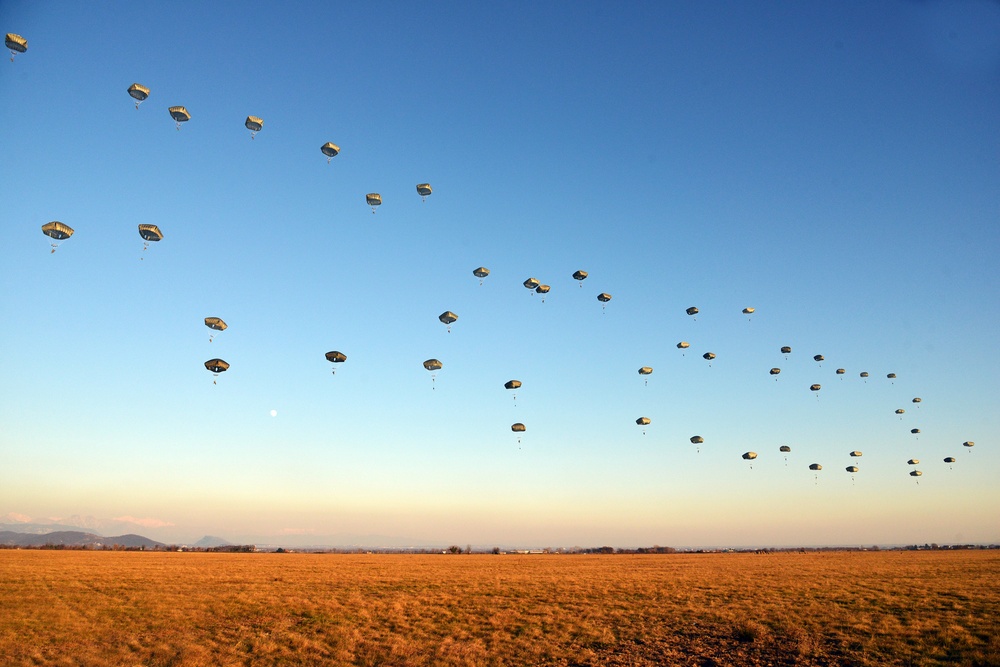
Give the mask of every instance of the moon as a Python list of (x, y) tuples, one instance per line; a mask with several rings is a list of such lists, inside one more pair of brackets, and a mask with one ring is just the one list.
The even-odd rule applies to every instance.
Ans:
[(276, 417), (277, 413), (277, 410), (272, 409), (271, 411), (270, 409), (270, 416), (272, 417)]

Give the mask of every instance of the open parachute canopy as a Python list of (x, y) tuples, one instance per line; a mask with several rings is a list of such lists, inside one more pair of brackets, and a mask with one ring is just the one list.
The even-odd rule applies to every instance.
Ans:
[(769, 374), (772, 375), (776, 375), (780, 374), (781, 370), (780, 368), (776, 367), (770, 369)]
[(690, 345), (687, 341), (682, 341), (677, 343), (676, 347), (679, 349), (687, 349), (691, 346)]
[(150, 93), (150, 89), (149, 88), (138, 83), (132, 83), (127, 90), (128, 94), (136, 101), (135, 104), (136, 109), (138, 109), (141, 102), (145, 101), (148, 97)]
[(525, 288), (530, 290), (534, 290), (540, 285), (540, 281), (532, 277), (530, 277), (522, 283)]
[(248, 115), (245, 121), (245, 127), (251, 131), (251, 138), (254, 138), (256, 133), (262, 129), (264, 122), (262, 118), (250, 115)]
[(606, 293), (602, 293), (597, 296), (597, 299), (603, 303), (605, 303), (609, 302), (612, 298), (611, 294)]
[(59, 221), (52, 221), (41, 226), (43, 234), (59, 241), (65, 240), (71, 237), (74, 232), (73, 228)]
[(650, 424), (651, 420), (647, 417), (640, 417), (635, 420), (637, 425), (645, 426)]
[(11, 33), (6, 33), (5, 40), (5, 45), (10, 51), (20, 53), (26, 52), (28, 43), (26, 39), (17, 34)]
[(791, 450), (790, 446), (784, 445), (779, 447), (779, 451), (785, 453), (789, 453)]
[(690, 438), (690, 442), (693, 444), (703, 444), (705, 439), (701, 436), (696, 435)]
[(742, 458), (746, 460), (752, 460), (757, 458), (757, 453), (752, 451), (749, 451), (742, 454)]
[(691, 306), (693, 307), (688, 307), (685, 311), (687, 315), (692, 316), (693, 316), (699, 313), (699, 309), (697, 307)]
[(341, 363), (345, 362), (347, 358), (345, 354), (339, 351), (333, 350), (335, 351), (330, 351), (325, 354), (325, 358), (332, 363)]
[(588, 272), (581, 270), (576, 270), (572, 275), (573, 278), (578, 281), (582, 281), (586, 279), (588, 275)]
[(862, 452), (858, 450), (855, 450), (851, 452), (850, 451), (849, 456), (856, 458), (862, 456)]
[(214, 374), (219, 374), (228, 370), (230, 366), (227, 362), (221, 359), (215, 358), (205, 362), (205, 367)]
[(419, 195), (424, 199), (428, 196), (432, 194), (432, 186), (428, 183), (422, 183), (416, 185), (416, 189)]
[(327, 142), (320, 147), (321, 151), (328, 159), (328, 165), (333, 157), (339, 154), (341, 148), (331, 142)]
[(789, 346), (782, 346), (780, 349), (781, 353), (786, 354), (790, 354), (792, 350), (793, 349)]
[(641, 375), (650, 375), (653, 371), (652, 367), (645, 366), (638, 369), (638, 373)]
[(145, 242), (160, 242), (163, 238), (163, 234), (156, 225), (150, 224), (138, 224), (138, 232)]
[(817, 463), (814, 463), (809, 465), (809, 469), (815, 471), (823, 470), (822, 469), (822, 465)]
[(522, 386), (522, 382), (518, 380), (508, 380), (504, 385), (505, 389), (511, 390), (519, 388)]
[(223, 331), (228, 328), (228, 324), (220, 318), (216, 317), (205, 317), (204, 320), (205, 325), (209, 328), (215, 331)]
[(453, 323), (458, 320), (458, 315), (450, 311), (446, 311), (439, 315), (438, 320), (447, 325)]
[(484, 278), (488, 276), (491, 271), (487, 268), (482, 266), (473, 270), (473, 275), (479, 278)]
[(176, 124), (176, 127), (179, 131), (181, 123), (189, 121), (191, 117), (190, 114), (184, 106), (173, 106), (168, 109), (169, 114)]
[(513, 423), (510, 429), (514, 432), (525, 432), (527, 427), (522, 423)]
[(429, 371), (435, 371), (440, 370), (443, 366), (442, 362), (436, 359), (429, 359), (423, 362), (424, 368)]

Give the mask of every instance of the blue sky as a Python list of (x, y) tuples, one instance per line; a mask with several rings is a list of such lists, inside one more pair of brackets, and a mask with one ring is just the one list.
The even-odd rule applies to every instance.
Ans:
[[(370, 534), (397, 543), (581, 545), (837, 544), (1000, 540), (996, 333), (1000, 326), (1000, 281), (993, 261), (1000, 243), (1000, 6), (995, 3), (633, 3), (622, 9), (602, 3), (374, 5), (235, 3), (12, 3), (0, 7), (0, 25), (28, 39), (28, 51), (0, 67), (3, 206), (0, 212), (0, 515), (48, 519), (78, 515), (128, 519), (156, 539), (192, 541), (209, 532), (232, 540), (308, 544)], [(53, 219), (77, 230), (53, 255), (39, 227)], [(157, 224), (165, 239), (143, 252), (139, 223)], [(202, 363), (215, 356), (232, 364), (216, 385)], [(125, 90), (135, 81), (152, 91), (137, 111)], [(520, 285), (529, 276), (552, 286), (544, 301)], [(221, 316), (230, 326), (210, 343), (205, 316)], [(177, 131), (166, 109), (183, 104), (193, 117)], [(844, 469), (854, 448), (864, 452), (854, 481)], [(433, 356), (445, 364), (433, 382), (420, 363)], [(334, 376), (324, 354), (331, 349), (348, 356)], [(265, 119), (255, 140), (242, 124), (248, 114)], [(318, 148), (329, 140), (342, 148), (329, 165)], [(447, 309), (459, 315), (449, 334), (436, 317)], [(379, 191), (384, 203), (373, 216), (363, 197)], [(524, 383), (515, 402), (502, 383), (515, 377)], [(908, 474), (910, 457), (922, 459), (919, 484)], [(482, 264), (492, 270), (481, 286), (471, 271)], [(415, 191), (423, 181), (435, 189), (424, 203)], [(519, 445), (510, 424), (528, 427)], [(759, 452), (751, 470), (740, 454)], [(787, 466), (777, 447), (792, 446)], [(634, 419), (650, 417), (645, 436)]]

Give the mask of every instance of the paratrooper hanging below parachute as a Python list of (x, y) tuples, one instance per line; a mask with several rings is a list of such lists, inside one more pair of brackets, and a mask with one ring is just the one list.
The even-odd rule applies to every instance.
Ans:
[(338, 155), (340, 151), (340, 147), (336, 145), (331, 142), (327, 142), (321, 146), (321, 151), (327, 158), (328, 165), (332, 159), (332, 158)]
[(418, 193), (421, 197), (422, 201), (426, 201), (426, 197), (432, 195), (432, 186), (428, 183), (416, 184), (416, 189)]
[(156, 225), (148, 224), (139, 224), (138, 229), (140, 236), (144, 239), (143, 253), (148, 248), (150, 243), (158, 242), (163, 239), (163, 234)]
[(141, 103), (147, 99), (150, 93), (150, 89), (149, 88), (138, 83), (132, 83), (127, 90), (128, 94), (135, 100), (135, 107), (137, 111)]
[(181, 124), (190, 120), (191, 116), (184, 106), (173, 106), (168, 109), (171, 118), (175, 121), (177, 130), (180, 131)]
[[(205, 325), (214, 332), (221, 332), (227, 329), (228, 325), (220, 318), (216, 317), (206, 317), (204, 320)], [(210, 335), (209, 342), (211, 343), (216, 334), (214, 333)]]

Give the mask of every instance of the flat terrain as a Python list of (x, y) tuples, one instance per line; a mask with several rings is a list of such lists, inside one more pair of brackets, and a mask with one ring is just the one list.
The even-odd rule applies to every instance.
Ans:
[(1000, 665), (1000, 551), (851, 552), (759, 554), (598, 555), (432, 555), (230, 554), (0, 550), (0, 664), (5, 665), (676, 665)]

